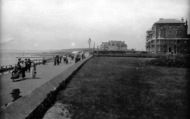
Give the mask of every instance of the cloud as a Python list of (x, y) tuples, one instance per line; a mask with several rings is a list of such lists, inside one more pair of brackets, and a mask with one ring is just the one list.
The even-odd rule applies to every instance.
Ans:
[[(21, 43), (23, 44), (23, 49), (31, 49), (36, 48), (47, 49), (60, 48), (60, 49), (73, 47), (67, 44), (73, 42), (78, 45), (74, 47), (88, 47), (87, 41), (90, 36), (93, 41), (99, 44), (104, 41), (113, 40), (123, 40), (127, 43), (130, 48), (145, 49), (145, 33), (152, 25), (156, 21), (161, 17), (164, 18), (182, 18), (180, 17), (188, 18), (187, 12), (189, 9), (188, 0), (142, 0), (120, 0), (52, 0), (2, 0), (2, 42), (6, 42), (10, 38), (14, 39), (14, 42), (7, 42), (7, 47), (13, 47), (18, 48)], [(35, 46), (34, 43), (38, 43), (38, 47)]]
[(6, 44), (14, 41), (15, 39), (11, 37), (9, 37), (2, 39), (0, 42), (0, 44)]

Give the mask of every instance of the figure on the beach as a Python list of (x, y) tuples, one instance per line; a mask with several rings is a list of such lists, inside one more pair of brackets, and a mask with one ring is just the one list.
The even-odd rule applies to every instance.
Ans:
[(36, 73), (37, 73), (36, 69), (36, 65), (34, 61), (31, 63), (31, 76), (32, 78), (36, 78)]

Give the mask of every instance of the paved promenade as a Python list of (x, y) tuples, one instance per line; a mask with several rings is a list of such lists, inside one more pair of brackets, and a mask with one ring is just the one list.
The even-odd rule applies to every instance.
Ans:
[(32, 79), (30, 75), (30, 73), (26, 73), (26, 76), (24, 80), (22, 80), (16, 79), (18, 80), (14, 82), (10, 79), (11, 75), (10, 73), (1, 75), (0, 77), (1, 83), (0, 89), (0, 93), (1, 103), (0, 101), (1, 106), (9, 102), (11, 102), (12, 98), (10, 94), (10, 93), (13, 89), (18, 88), (20, 89), (22, 97), (23, 96), (29, 94), (35, 89), (39, 87), (43, 84), (50, 80), (51, 79), (65, 70), (72, 65), (73, 65), (73, 63), (67, 64), (61, 63), (60, 65), (56, 66), (53, 65), (53, 62), (51, 62), (45, 65), (37, 65), (37, 75), (35, 79)]

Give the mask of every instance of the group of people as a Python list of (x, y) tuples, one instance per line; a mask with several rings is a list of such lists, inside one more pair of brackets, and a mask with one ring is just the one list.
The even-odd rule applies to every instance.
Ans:
[(59, 65), (61, 63), (62, 59), (62, 57), (58, 55), (57, 54), (54, 58), (54, 65)]
[(85, 59), (85, 57), (84, 53), (80, 53), (82, 54), (77, 54), (75, 58), (75, 63), (76, 63), (81, 60)]
[(54, 58), (54, 65), (59, 65), (62, 61), (62, 59), (64, 63), (67, 64), (71, 62), (73, 59), (75, 63), (76, 63), (81, 60), (84, 59), (85, 59), (85, 57), (84, 53), (77, 53), (79, 54), (69, 55), (63, 55), (65, 56), (56, 55)]
[(72, 57), (65, 55), (64, 56), (56, 55), (54, 58), (54, 65), (59, 65), (62, 61), (66, 64), (67, 64), (71, 61), (70, 60), (74, 59)]
[(21, 58), (19, 58), (17, 63), (14, 68), (12, 72), (12, 77), (10, 78), (14, 80), (13, 81), (18, 78), (20, 77), (20, 74), (23, 79), (24, 79), (26, 75), (25, 74), (26, 72), (30, 72), (31, 73), (31, 77), (34, 78), (35, 78), (36, 74), (36, 66), (35, 62), (30, 60), (30, 59), (21, 60)]

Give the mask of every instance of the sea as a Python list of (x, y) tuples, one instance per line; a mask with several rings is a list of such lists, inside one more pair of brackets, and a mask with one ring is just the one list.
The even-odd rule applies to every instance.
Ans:
[(0, 66), (15, 65), (17, 63), (18, 59), (18, 57), (42, 57), (42, 55), (41, 54), (37, 52), (38, 53), (30, 52), (20, 52), (16, 51), (18, 52), (10, 51), (12, 52), (1, 52), (0, 55)]

